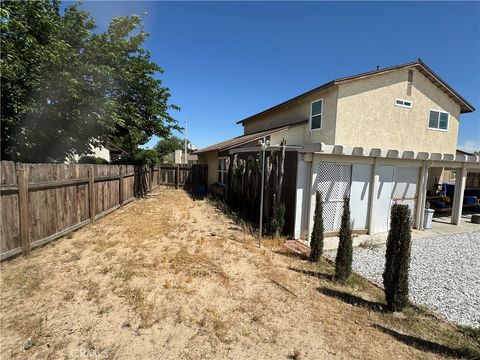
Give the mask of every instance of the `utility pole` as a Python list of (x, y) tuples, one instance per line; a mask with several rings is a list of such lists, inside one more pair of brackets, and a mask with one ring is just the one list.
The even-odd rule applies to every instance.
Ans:
[(185, 121), (185, 131), (184, 148), (184, 163), (187, 164), (188, 164), (187, 146), (187, 137), (188, 121), (188, 117)]

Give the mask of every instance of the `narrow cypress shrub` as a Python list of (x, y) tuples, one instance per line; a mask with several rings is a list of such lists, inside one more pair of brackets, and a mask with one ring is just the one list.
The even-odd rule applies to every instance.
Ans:
[(318, 262), (323, 251), (324, 241), (324, 236), (323, 213), (323, 203), (322, 198), (320, 192), (317, 191), (316, 196), (316, 202), (314, 216), (314, 224), (311, 236), (310, 246), (311, 250), (310, 257), (310, 261), (314, 262)]
[(342, 219), (341, 220), (341, 226), (339, 234), (339, 243), (337, 252), (336, 256), (335, 273), (335, 278), (341, 281), (345, 280), (349, 277), (351, 273), (352, 261), (352, 255), (353, 251), (352, 246), (352, 232), (350, 220), (350, 206), (349, 197), (345, 197), (344, 199)]
[(411, 240), (410, 215), (410, 210), (407, 205), (393, 204), (391, 212), (390, 228), (387, 240), (385, 269), (383, 275), (383, 280), (387, 305), (389, 311), (400, 311), (405, 307), (408, 301), (408, 275), (410, 258)]

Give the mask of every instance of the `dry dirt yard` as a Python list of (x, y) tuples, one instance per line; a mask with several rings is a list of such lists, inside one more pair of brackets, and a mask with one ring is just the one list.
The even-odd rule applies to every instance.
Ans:
[[(267, 241), (260, 250), (255, 240), (239, 222), (227, 217), (215, 203), (206, 200), (194, 201), (183, 191), (160, 189), (144, 199), (138, 200), (84, 228), (45, 247), (35, 250), (27, 257), (19, 257), (1, 264), (1, 359), (394, 359), (472, 358), (480, 354), (478, 333), (454, 327), (418, 309), (409, 308), (402, 314), (389, 314), (381, 311), (382, 292), (357, 276), (344, 286), (331, 282), (332, 267), (327, 263), (310, 264), (300, 256), (282, 246), (282, 241)], [(25, 351), (24, 344), (29, 337), (34, 345)]]

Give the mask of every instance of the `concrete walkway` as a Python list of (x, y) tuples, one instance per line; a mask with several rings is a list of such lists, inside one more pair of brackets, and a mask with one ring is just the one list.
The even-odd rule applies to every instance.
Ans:
[[(480, 225), (478, 224), (471, 223), (471, 215), (463, 215), (461, 223), (458, 225), (454, 225), (450, 223), (450, 217), (434, 217), (432, 225), (432, 229), (422, 230), (412, 229), (412, 239), (420, 239), (429, 237), (433, 237), (441, 235), (463, 233), (471, 232), (480, 230)], [(354, 235), (353, 242), (353, 246), (366, 245), (374, 245), (386, 243), (388, 233), (380, 233), (372, 235), (364, 234), (358, 235)], [(338, 237), (329, 237), (324, 239), (324, 250), (335, 250), (338, 246)]]

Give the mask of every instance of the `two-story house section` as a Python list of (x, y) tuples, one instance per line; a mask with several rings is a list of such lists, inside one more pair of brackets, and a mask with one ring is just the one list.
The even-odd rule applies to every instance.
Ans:
[[(258, 151), (258, 140), (266, 138), (273, 147), (286, 138), (288, 148), (286, 164), (290, 181), (281, 197), (287, 205), (286, 214), (287, 231), (295, 238), (308, 238), (313, 225), (314, 198), (316, 191), (321, 191), (325, 202), (324, 213), (325, 232), (332, 233), (338, 232), (344, 195), (350, 197), (354, 230), (358, 232), (378, 233), (388, 231), (390, 206), (396, 201), (410, 205), (414, 226), (422, 227), (425, 198), (429, 185), (428, 173), (439, 175), (444, 167), (461, 169), (462, 174), (480, 168), (478, 157), (449, 155), (456, 153), (460, 114), (475, 111), (473, 107), (420, 60), (412, 62), (334, 80), (238, 122), (244, 129), (244, 135), (197, 151), (200, 162), (208, 163), (209, 187), (217, 190), (224, 186), (229, 157), (250, 148), (252, 152)], [(452, 222), (458, 224), (461, 208), (452, 211)], [(458, 193), (454, 202), (461, 207), (463, 194)], [(457, 178), (460, 188), (462, 176)]]
[(334, 80), (321, 86), (238, 122), (243, 125), (245, 135), (289, 125), (299, 124), (288, 130), (287, 143), (301, 145), (319, 143), (359, 146), (448, 153), (454, 154), (456, 150), (460, 114), (474, 111), (473, 107), (443, 81), (419, 59), (419, 61)]

